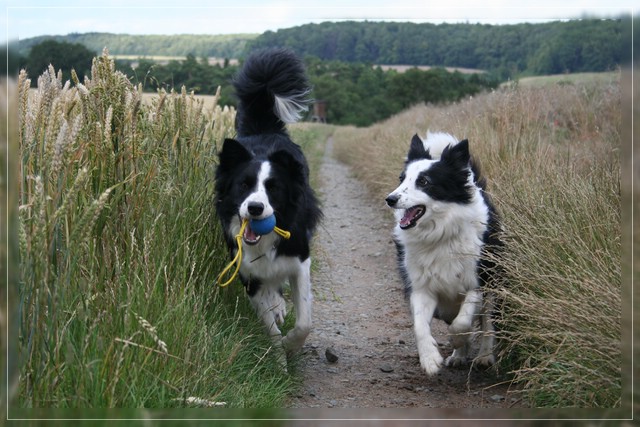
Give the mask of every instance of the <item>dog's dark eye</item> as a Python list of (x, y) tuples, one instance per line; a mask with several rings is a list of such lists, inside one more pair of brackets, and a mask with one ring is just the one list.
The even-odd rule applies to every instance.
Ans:
[(431, 183), (428, 177), (424, 176), (420, 176), (417, 180), (416, 182), (417, 186), (422, 187), (426, 187), (430, 185)]
[(252, 181), (251, 183), (249, 179), (246, 179), (240, 183), (240, 190), (244, 192), (249, 190), (252, 186)]

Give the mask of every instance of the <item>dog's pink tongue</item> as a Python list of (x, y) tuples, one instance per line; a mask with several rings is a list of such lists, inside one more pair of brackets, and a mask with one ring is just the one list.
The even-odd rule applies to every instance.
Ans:
[(258, 239), (258, 235), (253, 231), (249, 224), (247, 224), (246, 228), (245, 228), (243, 237), (245, 241), (252, 242), (256, 241)]
[(403, 217), (401, 218), (400, 223), (401, 226), (408, 226), (414, 218), (416, 214), (419, 209), (415, 207), (411, 207), (413, 208), (406, 209)]

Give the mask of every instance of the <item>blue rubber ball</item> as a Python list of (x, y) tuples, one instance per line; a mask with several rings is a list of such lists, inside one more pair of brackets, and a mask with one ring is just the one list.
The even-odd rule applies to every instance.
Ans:
[(260, 220), (252, 219), (250, 221), (250, 227), (256, 234), (261, 235), (265, 235), (273, 231), (276, 224), (276, 220), (274, 215), (270, 216)]

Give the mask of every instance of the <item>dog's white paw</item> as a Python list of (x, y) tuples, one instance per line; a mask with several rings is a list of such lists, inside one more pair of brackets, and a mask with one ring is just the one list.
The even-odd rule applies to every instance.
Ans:
[(282, 345), (284, 349), (288, 355), (292, 355), (301, 349), (305, 341), (304, 339), (299, 339), (296, 337), (291, 337), (290, 333), (282, 339)]
[(445, 360), (445, 364), (447, 367), (451, 367), (455, 368), (462, 367), (468, 364), (468, 344), (465, 340), (459, 347), (454, 347), (453, 353)]
[(475, 364), (481, 367), (487, 367), (487, 368), (495, 364), (495, 357), (492, 353), (487, 355), (481, 355), (477, 357), (474, 361), (474, 365)]
[(448, 367), (457, 368), (465, 366), (468, 363), (466, 355), (462, 355), (456, 354), (455, 350), (454, 353), (445, 360), (445, 365)]
[(436, 350), (420, 356), (420, 363), (422, 368), (428, 376), (432, 376), (438, 373), (443, 363), (443, 359), (439, 352), (435, 349)]
[(294, 329), (290, 330), (287, 334), (282, 340), (282, 344), (284, 348), (287, 352), (290, 355), (300, 350), (303, 346), (310, 331), (310, 327), (302, 326), (296, 326)]

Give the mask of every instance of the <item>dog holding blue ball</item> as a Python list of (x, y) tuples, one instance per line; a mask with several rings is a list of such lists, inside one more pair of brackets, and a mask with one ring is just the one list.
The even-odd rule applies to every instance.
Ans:
[[(309, 183), (309, 168), (301, 148), (291, 140), (285, 124), (297, 121), (308, 106), (310, 88), (303, 64), (291, 50), (272, 48), (255, 52), (248, 57), (233, 83), (239, 101), (236, 120), (237, 137), (225, 140), (219, 154), (219, 162), (216, 172), (216, 213), (220, 221), (231, 257), (238, 262), (237, 274), (256, 312), (273, 341), (290, 355), (302, 347), (311, 329), (311, 308), (310, 241), (322, 216), (317, 199)], [(283, 324), (287, 311), (283, 293), (283, 284), (290, 284), (292, 301), (296, 316), (294, 327), (283, 338), (279, 327)]]

